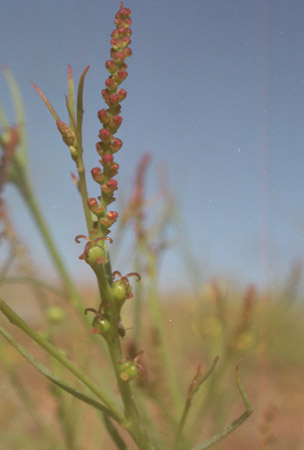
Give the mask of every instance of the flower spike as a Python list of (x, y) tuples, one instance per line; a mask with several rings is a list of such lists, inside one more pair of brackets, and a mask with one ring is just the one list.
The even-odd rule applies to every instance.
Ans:
[(97, 116), (103, 127), (99, 131), (98, 137), (100, 140), (96, 145), (97, 152), (101, 157), (100, 163), (103, 169), (94, 168), (91, 172), (94, 181), (99, 184), (101, 189), (100, 204), (94, 205), (94, 209), (90, 210), (98, 216), (98, 226), (101, 232), (106, 235), (110, 232), (109, 228), (114, 224), (118, 216), (117, 212), (113, 211), (107, 212), (107, 207), (115, 200), (113, 193), (117, 188), (117, 182), (112, 178), (117, 175), (119, 167), (115, 161), (113, 155), (121, 149), (123, 141), (115, 136), (123, 121), (121, 114), (120, 116), (121, 107), (120, 103), (125, 99), (127, 94), (125, 90), (120, 88), (120, 84), (127, 78), (127, 65), (125, 61), (132, 53), (130, 46), (132, 32), (130, 28), (131, 22), (131, 10), (123, 7), (123, 3), (120, 1), (120, 7), (115, 17), (114, 22), (116, 26), (111, 35), (111, 59), (106, 62), (106, 68), (110, 74), (105, 83), (105, 87), (102, 91), (102, 96), (108, 108), (99, 109)]

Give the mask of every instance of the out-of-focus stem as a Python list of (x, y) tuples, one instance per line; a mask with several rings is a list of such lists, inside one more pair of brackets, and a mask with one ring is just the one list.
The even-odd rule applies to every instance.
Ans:
[(157, 277), (155, 271), (154, 256), (151, 252), (148, 256), (150, 269), (149, 271), (150, 275), (148, 299), (153, 319), (153, 323), (158, 335), (160, 348), (163, 364), (163, 366), (166, 377), (167, 384), (173, 400), (175, 409), (175, 418), (183, 408), (183, 401), (176, 378), (176, 373), (172, 364), (172, 360), (167, 342), (167, 338), (164, 327), (163, 316), (159, 301), (159, 298), (157, 290)]
[(111, 359), (114, 369), (118, 386), (123, 402), (125, 410), (124, 413), (127, 425), (125, 427), (129, 432), (141, 450), (150, 450), (153, 448), (141, 422), (135, 401), (135, 397), (131, 389), (129, 382), (123, 381), (120, 376), (119, 367), (119, 363), (123, 357), (121, 348), (120, 337), (118, 333), (118, 325), (120, 318), (120, 310), (119, 306), (113, 297), (113, 295), (102, 267), (96, 273), (100, 294), (100, 298), (108, 304), (107, 308), (109, 308), (111, 319), (111, 330), (106, 338)]
[(31, 213), (42, 236), (59, 275), (68, 293), (71, 302), (76, 309), (83, 311), (84, 307), (80, 296), (67, 270), (52, 238), (49, 229), (45, 220), (41, 213), (40, 209), (29, 180), (25, 172), (15, 164), (15, 170), (13, 181), (18, 188), (28, 208)]
[(25, 322), (0, 298), (0, 309), (10, 322), (18, 327), (35, 341), (39, 345), (43, 348), (71, 372), (92, 392), (109, 408), (117, 421), (124, 427), (125, 419), (120, 409), (107, 394), (100, 390), (99, 387), (76, 366), (64, 356), (62, 352), (53, 346), (38, 333), (34, 330)]
[(48, 447), (50, 450), (57, 447), (58, 443), (54, 434), (48, 426), (41, 420), (41, 416), (38, 412), (36, 407), (28, 393), (24, 387), (24, 385), (19, 378), (16, 371), (12, 368), (8, 361), (8, 357), (5, 353), (4, 346), (1, 349), (1, 363), (5, 369), (8, 375), (10, 381), (15, 390), (29, 414), (32, 418), (34, 422), (37, 426), (40, 434), (46, 438), (48, 443)]
[(78, 161), (77, 166), (79, 178), (79, 186), (82, 202), (83, 207), (85, 215), (86, 222), (89, 235), (91, 233), (93, 226), (91, 214), (87, 204), (88, 196), (86, 181), (85, 176), (85, 169), (83, 163), (82, 156), (78, 157)]

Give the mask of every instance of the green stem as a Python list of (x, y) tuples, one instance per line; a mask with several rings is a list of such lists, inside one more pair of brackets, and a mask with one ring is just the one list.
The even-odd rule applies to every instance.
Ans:
[(97, 278), (101, 300), (109, 304), (104, 306), (110, 311), (111, 324), (111, 328), (106, 338), (107, 343), (111, 359), (114, 369), (119, 390), (121, 395), (125, 410), (124, 413), (126, 420), (126, 424), (124, 426), (129, 432), (141, 450), (150, 450), (153, 448), (150, 443), (149, 439), (140, 421), (135, 401), (135, 396), (131, 390), (129, 382), (123, 381), (120, 376), (119, 367), (119, 361), (123, 358), (121, 348), (120, 337), (118, 333), (118, 326), (120, 319), (120, 306), (114, 298), (102, 265), (101, 265), (96, 269), (94, 271)]
[[(41, 420), (41, 416), (32, 400), (19, 377), (16, 372), (8, 361), (8, 356), (4, 354), (4, 348), (1, 348), (1, 363), (5, 369), (8, 375), (9, 379), (17, 394), (20, 398), (22, 402), (29, 414), (32, 418), (34, 422), (37, 426), (40, 434), (45, 437), (47, 443), (50, 450), (57, 447), (58, 443), (56, 440), (56, 437), (49, 426)], [(1, 332), (1, 326), (0, 328), (0, 334)]]
[(82, 312), (84, 307), (80, 296), (61, 258), (52, 238), (46, 222), (41, 214), (40, 209), (29, 180), (26, 174), (18, 164), (16, 163), (14, 167), (14, 176), (13, 180), (19, 190), (35, 221), (47, 247), (54, 264), (68, 293), (70, 300), (74, 307)]
[(46, 282), (30, 277), (24, 276), (12, 276), (6, 277), (0, 276), (0, 285), (3, 284), (8, 284), (12, 283), (13, 284), (27, 283), (33, 285), (33, 286), (45, 289), (61, 298), (65, 298), (66, 297), (63, 291)]
[(196, 393), (200, 387), (208, 378), (214, 370), (219, 358), (216, 357), (210, 369), (203, 375), (201, 373), (201, 365), (198, 366), (197, 372), (188, 390), (188, 394), (186, 400), (183, 412), (177, 429), (175, 441), (174, 445), (173, 450), (177, 450), (181, 447), (182, 439), (181, 441), (183, 431), (191, 406), (193, 397)]
[(86, 386), (110, 409), (117, 422), (124, 426), (125, 422), (125, 418), (120, 409), (112, 400), (109, 396), (98, 388), (92, 380), (88, 377), (76, 366), (65, 357), (62, 352), (55, 348), (38, 333), (36, 332), (25, 322), (0, 298), (0, 309), (10, 322), (25, 332), (29, 336), (39, 345), (43, 348), (71, 372)]
[(236, 367), (236, 378), (237, 386), (241, 396), (246, 409), (244, 413), (243, 413), (236, 419), (230, 424), (226, 427), (223, 430), (206, 441), (192, 448), (191, 450), (206, 450), (208, 449), (231, 433), (248, 419), (253, 412), (253, 410), (249, 400), (242, 384), (239, 378), (238, 369)]
[(79, 178), (79, 188), (81, 196), (86, 222), (88, 232), (91, 237), (91, 232), (93, 228), (93, 223), (90, 210), (89, 210), (87, 202), (88, 198), (88, 195), (85, 174), (85, 170), (82, 157), (82, 150), (81, 153), (78, 149), (77, 166), (77, 167)]
[[(174, 369), (170, 352), (167, 342), (167, 338), (164, 327), (163, 314), (161, 309), (156, 284), (157, 286), (157, 281), (154, 267), (153, 266), (151, 273), (150, 287), (148, 297), (148, 299), (152, 314), (154, 327), (155, 327), (159, 337), (159, 342), (163, 365), (169, 390), (174, 404), (175, 413), (174, 416), (175, 418), (179, 412), (183, 407), (183, 401), (176, 378), (176, 373)], [(154, 257), (150, 255), (150, 259)]]

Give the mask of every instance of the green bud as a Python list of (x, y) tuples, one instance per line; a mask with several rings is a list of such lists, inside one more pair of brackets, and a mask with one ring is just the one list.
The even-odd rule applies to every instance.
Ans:
[(137, 366), (134, 362), (128, 360), (124, 360), (126, 361), (122, 361), (119, 365), (119, 369), (120, 377), (123, 381), (128, 381), (136, 379), (140, 374), (139, 370)]
[(106, 262), (105, 253), (103, 248), (98, 245), (94, 245), (88, 249), (88, 253), (86, 259), (87, 263), (92, 266)]
[(46, 312), (47, 318), (49, 321), (54, 323), (58, 323), (62, 321), (66, 318), (66, 314), (64, 310), (61, 307), (57, 306), (52, 306), (48, 308)]
[(112, 290), (113, 296), (117, 302), (122, 303), (127, 299), (132, 297), (133, 295), (131, 286), (123, 280), (119, 280), (112, 283)]
[(109, 319), (105, 317), (103, 318), (98, 317), (100, 316), (96, 316), (93, 321), (92, 324), (93, 327), (92, 332), (94, 334), (98, 334), (104, 337), (106, 336), (110, 329), (111, 325)]

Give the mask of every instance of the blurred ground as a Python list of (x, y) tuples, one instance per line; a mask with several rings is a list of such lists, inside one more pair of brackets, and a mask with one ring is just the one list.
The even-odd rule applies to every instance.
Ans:
[[(213, 283), (202, 291), (200, 301), (192, 295), (183, 293), (168, 295), (163, 304), (167, 336), (180, 386), (184, 396), (200, 361), (206, 371), (216, 355), (220, 356), (219, 364), (215, 371), (213, 379), (208, 380), (193, 403), (193, 415), (188, 418), (187, 430), (200, 435), (200, 441), (218, 431), (242, 413), (244, 408), (234, 380), (235, 365), (239, 366), (241, 378), (254, 408), (254, 413), (249, 420), (214, 448), (221, 450), (245, 449), (250, 450), (302, 450), (304, 446), (303, 426), (304, 416), (304, 387), (303, 382), (304, 364), (303, 351), (304, 331), (303, 327), (304, 307), (303, 303), (284, 298), (278, 294), (255, 294), (250, 306), (244, 307), (244, 295), (235, 291), (224, 290)], [(102, 448), (115, 449), (104, 431), (97, 413), (86, 405), (75, 404), (74, 400), (64, 393), (64, 406), (60, 407), (61, 395), (12, 348), (1, 338), (1, 360), (0, 375), (1, 383), (0, 448), (6, 450), (30, 450), (56, 448), (81, 450)], [(53, 342), (65, 349), (70, 359), (87, 368), (97, 383), (99, 372), (106, 376), (115, 390), (115, 382), (105, 358), (88, 337), (87, 331), (70, 307), (64, 306), (68, 319), (48, 331)], [(162, 379), (157, 344), (147, 305), (145, 307), (142, 348), (145, 352), (144, 362), (149, 374), (149, 379), (138, 388), (146, 393), (148, 409), (162, 431), (163, 440), (170, 439), (172, 433), (153, 400), (159, 393), (166, 398), (166, 388)], [(3, 286), (1, 294), (32, 327), (46, 334), (46, 321), (38, 302), (31, 299), (30, 287)], [(5, 317), (0, 317), (0, 324), (5, 327), (30, 351), (49, 368), (62, 377), (72, 378), (17, 329), (9, 324)], [(122, 343), (126, 353), (132, 346), (133, 329), (129, 329)], [(91, 307), (96, 300), (96, 294), (84, 288), (86, 305)], [(124, 321), (126, 327), (132, 327), (132, 304), (130, 300)], [(59, 303), (55, 296), (47, 296), (50, 304)], [(58, 443), (52, 448), (51, 440)], [(243, 316), (247, 308), (248, 317)], [(129, 441), (130, 449), (135, 447)]]

